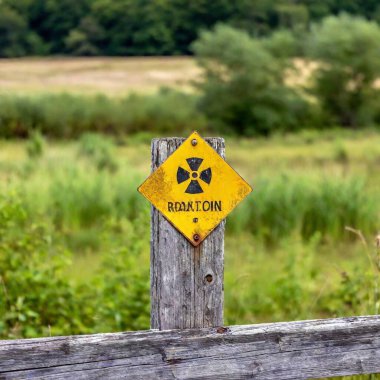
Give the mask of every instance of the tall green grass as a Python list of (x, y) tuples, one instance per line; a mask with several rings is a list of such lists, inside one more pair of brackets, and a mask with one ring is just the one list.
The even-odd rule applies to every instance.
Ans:
[[(96, 229), (112, 218), (118, 220), (124, 219), (134, 222), (141, 214), (147, 215), (149, 208), (148, 203), (135, 191), (144, 178), (132, 166), (129, 162), (117, 157), (117, 150), (111, 138), (92, 134), (84, 134), (78, 143), (72, 145), (71, 156), (44, 159), (42, 150), (37, 157), (32, 156), (14, 171), (11, 187), (17, 190), (26, 208), (31, 214), (48, 220), (56, 230), (82, 235), (83, 242), (91, 240), (91, 235), (98, 236)], [(255, 176), (253, 194), (228, 217), (227, 230), (230, 235), (249, 234), (262, 241), (266, 244), (275, 245), (292, 236), (300, 237), (305, 241), (309, 241), (316, 234), (321, 235), (321, 242), (331, 242), (352, 239), (352, 235), (345, 230), (346, 226), (358, 229), (369, 235), (374, 235), (379, 227), (380, 208), (375, 187), (368, 188), (365, 176), (338, 171), (328, 175), (326, 171), (291, 171), (286, 168), (269, 175), (267, 171)], [(47, 145), (46, 141), (38, 144)]]
[(233, 234), (245, 231), (263, 239), (270, 243), (275, 243), (294, 234), (300, 235), (303, 239), (308, 240), (317, 232), (324, 238), (332, 240), (339, 240), (348, 235), (345, 229), (345, 225), (360, 229), (367, 233), (375, 233), (378, 226), (380, 208), (378, 202), (377, 195), (366, 190), (366, 179), (356, 176), (335, 176), (293, 174), (289, 172), (285, 174), (276, 174), (269, 177), (258, 177), (255, 182), (254, 195), (246, 200), (244, 206), (237, 208), (230, 217), (228, 223), (228, 231)]
[[(86, 134), (76, 143), (50, 144), (37, 135), (25, 147), (23, 157), (18, 144), (14, 146), (14, 162), (3, 161), (0, 167), (0, 174), (4, 180), (0, 184), (0, 281), (6, 282), (8, 298), (0, 297), (0, 335), (4, 337), (27, 337), (53, 334), (67, 334), (147, 328), (149, 323), (149, 203), (135, 191), (144, 178), (136, 164), (142, 152), (149, 152), (149, 146), (135, 147), (135, 139), (127, 146), (116, 147), (112, 139)], [(226, 323), (234, 324), (362, 314), (377, 312), (379, 303), (375, 292), (379, 275), (373, 268), (378, 257), (368, 240), (366, 251), (358, 242), (357, 235), (345, 231), (345, 225), (361, 230), (364, 236), (373, 237), (379, 227), (379, 206), (377, 200), (376, 186), (367, 186), (367, 179), (356, 171), (336, 170), (334, 175), (327, 175), (325, 170), (305, 168), (299, 170), (279, 169), (272, 163), (254, 177), (254, 192), (228, 217), (226, 245), (225, 302)], [(37, 154), (29, 154), (29, 144), (45, 147)], [(338, 165), (334, 157), (329, 156), (334, 168)], [(351, 155), (345, 165), (352, 165)], [(38, 289), (29, 293), (25, 289)]]
[[(287, 173), (270, 177), (256, 177), (254, 194), (249, 198), (228, 217), (227, 230), (230, 235), (238, 235), (246, 232), (270, 244), (275, 244), (290, 236), (300, 236), (307, 242), (317, 233), (321, 235), (322, 241), (338, 241), (342, 239), (348, 240), (353, 237), (344, 229), (348, 226), (362, 230), (366, 234), (374, 235), (379, 227), (379, 205), (376, 194), (366, 190), (366, 181), (356, 176), (326, 178), (321, 175), (294, 175)], [(48, 168), (47, 173), (49, 178), (42, 187), (38, 175), (19, 187), (27, 208), (33, 214), (43, 214), (59, 229), (85, 229), (97, 225), (108, 218), (124, 218), (134, 221), (140, 213), (147, 213), (149, 204), (137, 193), (136, 189), (142, 180), (141, 176), (133, 173), (132, 168), (122, 167), (116, 172), (100, 171), (95, 167), (84, 165), (59, 169), (55, 167)]]
[(173, 90), (162, 89), (157, 95), (138, 95), (134, 94), (122, 99), (115, 99), (102, 95), (90, 97), (62, 94), (55, 95), (49, 94), (30, 97), (0, 95), (0, 137), (13, 138), (30, 136), (35, 129), (47, 136), (58, 138), (71, 138), (79, 136), (86, 132), (100, 132), (108, 134), (121, 135), (146, 131), (152, 131), (164, 133), (197, 129), (202, 129), (205, 125), (205, 120), (195, 109), (196, 98), (192, 95), (177, 92)]
[[(4, 195), (0, 196), (0, 276), (2, 297), (0, 297), (0, 337), (30, 337), (51, 334), (66, 334), (143, 329), (149, 327), (149, 232), (148, 215), (133, 220), (109, 218), (97, 231), (101, 240), (101, 245), (96, 257), (101, 263), (92, 277), (74, 283), (69, 276), (71, 261), (75, 259), (68, 249), (70, 245), (61, 237), (62, 232), (50, 228), (48, 223), (37, 222), (33, 213), (25, 209), (18, 195)], [(378, 293), (379, 269), (372, 266), (379, 262), (379, 251), (372, 256), (372, 248), (368, 247), (370, 252), (361, 252), (364, 248), (356, 246), (353, 253), (361, 255), (362, 261), (355, 259), (352, 265), (336, 274), (335, 278), (331, 278), (331, 270), (319, 264), (325, 259), (333, 266), (338, 254), (321, 249), (321, 234), (316, 234), (307, 244), (295, 236), (282, 239), (269, 253), (264, 242), (251, 235), (239, 234), (227, 240), (227, 249), (225, 283), (226, 324), (236, 324), (377, 313), (379, 305)], [(371, 262), (365, 261), (368, 254), (373, 257)]]

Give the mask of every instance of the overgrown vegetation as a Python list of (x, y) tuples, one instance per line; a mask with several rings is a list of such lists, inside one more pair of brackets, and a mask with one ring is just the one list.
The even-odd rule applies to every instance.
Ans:
[(223, 25), (217, 25), (213, 30), (203, 32), (193, 46), (202, 74), (191, 93), (165, 89), (155, 94), (145, 95), (130, 95), (121, 99), (98, 95), (85, 97), (67, 94), (24, 96), (0, 95), (0, 137), (26, 137), (37, 133), (56, 138), (73, 138), (89, 132), (100, 132), (117, 136), (123, 136), (144, 131), (157, 133), (176, 134), (180, 131), (187, 132), (194, 129), (248, 136), (266, 135), (297, 131), (303, 129), (324, 129), (336, 126), (355, 129), (380, 124), (380, 48), (380, 25), (363, 19), (343, 14), (337, 17), (328, 17), (312, 27), (310, 32), (279, 31), (267, 37), (254, 38), (246, 32)]
[(202, 130), (205, 125), (204, 117), (195, 108), (195, 96), (164, 89), (155, 95), (131, 95), (122, 99), (114, 99), (101, 95), (90, 97), (84, 97), (67, 94), (55, 95), (51, 94), (31, 97), (23, 96), (0, 96), (0, 137), (9, 138), (13, 137), (24, 138), (32, 135), (37, 131), (49, 137), (60, 138), (74, 138), (89, 132), (100, 132), (110, 135), (123, 136), (139, 132), (175, 133), (180, 130), (186, 132), (196, 129)]
[[(140, 143), (137, 137), (122, 141), (127, 145), (116, 146), (112, 139), (93, 134), (84, 136), (76, 143), (54, 144), (44, 141), (44, 149), (36, 159), (29, 160), (28, 152), (35, 136), (19, 150), (21, 143), (1, 142), (0, 159), (1, 192), (0, 201), (0, 334), (2, 338), (26, 337), (142, 329), (149, 327), (149, 205), (135, 190), (148, 172), (149, 145)], [(380, 154), (377, 134), (368, 131), (359, 136), (337, 132), (321, 135), (309, 133), (268, 140), (229, 140), (228, 156), (231, 162), (254, 186), (253, 195), (228, 218), (226, 244), (226, 323), (248, 323), (373, 313), (378, 313), (378, 249), (371, 244), (379, 228), (380, 207), (377, 201), (378, 176), (377, 161)], [(110, 169), (99, 164), (98, 157), (112, 164)], [(14, 160), (6, 159), (11, 151)], [(340, 158), (342, 149), (345, 153), (344, 160)]]
[[(131, 94), (123, 98), (100, 95), (86, 96), (58, 93), (27, 96), (17, 90), (0, 94), (0, 139), (0, 167), (0, 339), (147, 329), (149, 325), (149, 204), (136, 193), (137, 186), (148, 173), (149, 138), (163, 134), (184, 136), (191, 130), (230, 135), (228, 157), (235, 168), (254, 185), (254, 194), (228, 218), (226, 246), (225, 323), (249, 323), (379, 313), (380, 205), (378, 201), (380, 144), (378, 126), (380, 122), (380, 7), (377, 1), (324, 0), (320, 1), (215, 1), (65, 0), (57, 1), (1, 0), (0, 5), (0, 57), (18, 57), (28, 55), (163, 55), (194, 54), (203, 72), (189, 92), (164, 89), (149, 95)], [(84, 76), (79, 64), (67, 68)], [(376, 374), (358, 378), (375, 379)], [(101, 62), (103, 72), (109, 63)]]
[(366, 232), (375, 231), (377, 226), (379, 213), (377, 194), (369, 194), (366, 190), (366, 182), (360, 176), (350, 177), (336, 177), (332, 179), (327, 177), (308, 174), (299, 175), (288, 173), (277, 173), (276, 176), (265, 177), (259, 176), (255, 181), (256, 188), (255, 196), (246, 201), (245, 207), (239, 209), (230, 217), (229, 228), (232, 233), (247, 232), (259, 237), (270, 243), (274, 243), (292, 235), (296, 234), (306, 241), (311, 240), (317, 230), (321, 239), (333, 241), (343, 240), (346, 235), (345, 226), (358, 226)]
[(112, 225), (111, 220), (103, 225), (102, 238), (109, 239), (112, 235), (112, 229), (117, 228), (119, 232), (127, 235), (130, 240), (120, 241), (120, 247), (104, 253), (98, 258), (102, 263), (101, 270), (85, 283), (75, 284), (66, 273), (71, 265), (72, 255), (60, 240), (56, 231), (50, 224), (32, 217), (20, 202), (20, 197), (13, 195), (7, 195), (0, 198), (0, 283), (1, 287), (0, 308), (0, 337), (9, 338), (91, 333), (98, 331), (135, 329), (145, 329), (149, 327), (149, 285), (147, 280), (149, 271), (146, 256), (147, 246), (138, 231), (142, 226), (146, 226), (146, 218), (135, 225), (128, 221)]

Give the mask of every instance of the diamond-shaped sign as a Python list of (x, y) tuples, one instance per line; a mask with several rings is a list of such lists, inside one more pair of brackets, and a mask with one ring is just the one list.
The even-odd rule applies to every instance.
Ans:
[(155, 171), (145, 181), (138, 189), (167, 219), (177, 229), (195, 246), (199, 245), (210, 233), (253, 189), (241, 178), (197, 132), (193, 132), (187, 140)]

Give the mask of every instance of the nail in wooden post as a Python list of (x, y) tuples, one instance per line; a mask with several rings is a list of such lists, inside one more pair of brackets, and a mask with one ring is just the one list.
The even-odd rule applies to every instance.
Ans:
[[(161, 330), (223, 326), (223, 285), (224, 263), (224, 221), (197, 247), (193, 247), (189, 241), (179, 232), (152, 205), (151, 234), (151, 328)], [(186, 139), (180, 138), (162, 138), (152, 140), (152, 171), (156, 170)], [(224, 158), (225, 148), (224, 140), (220, 138), (206, 138), (205, 140)]]

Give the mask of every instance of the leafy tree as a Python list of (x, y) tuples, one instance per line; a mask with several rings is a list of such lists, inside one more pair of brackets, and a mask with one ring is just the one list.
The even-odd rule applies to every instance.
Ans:
[(310, 56), (320, 62), (315, 73), (314, 93), (319, 98), (322, 108), (325, 112), (329, 122), (351, 127), (355, 127), (372, 122), (373, 118), (374, 103), (380, 99), (380, 92), (374, 87), (374, 82), (380, 75), (380, 26), (374, 22), (369, 22), (364, 19), (343, 14), (338, 17), (328, 17), (319, 25), (314, 26), (308, 43)]
[(378, 0), (335, 0), (332, 5), (331, 9), (333, 13), (338, 14), (344, 12), (349, 13), (355, 15), (359, 15), (363, 16), (367, 18), (372, 18), (373, 13), (378, 5)]
[(190, 2), (186, 0), (171, 0), (169, 3), (169, 9), (170, 15), (169, 24), (175, 39), (176, 51), (183, 53), (191, 53), (190, 44), (197, 39), (198, 35), (201, 30), (208, 29), (215, 25), (218, 22), (228, 22), (236, 12), (236, 3), (229, 0), (216, 0), (212, 1), (204, 0), (194, 0)]
[(145, 0), (96, 0), (93, 6), (93, 14), (100, 26), (107, 30), (107, 34), (104, 43), (104, 52), (109, 55), (163, 55), (170, 54), (174, 49), (173, 34), (169, 27), (167, 22), (168, 0), (162, 0), (153, 2)]
[(46, 49), (42, 40), (36, 32), (30, 28), (28, 19), (31, 0), (4, 0), (0, 2), (0, 57), (17, 57), (27, 55), (41, 55), (46, 54)]
[(90, 16), (85, 16), (80, 22), (79, 26), (76, 28), (71, 30), (69, 34), (65, 39), (65, 43), (67, 51), (71, 54), (75, 55), (84, 56), (91, 56), (98, 55), (102, 52), (99, 47), (103, 42), (105, 38), (105, 31), (97, 22), (94, 17)]
[(0, 3), (0, 57), (15, 57), (25, 55), (27, 50), (25, 41), (24, 36), (27, 32), (27, 25), (22, 17), (14, 10), (7, 6)]
[(305, 29), (313, 21), (319, 21), (329, 15), (337, 15), (343, 11), (370, 19), (380, 21), (380, 8), (378, 0), (245, 0), (195, 0), (189, 1), (181, 0), (0, 0), (0, 32), (1, 50), (3, 55), (15, 56), (33, 54), (116, 55), (170, 55), (191, 53), (190, 44), (198, 38), (200, 31), (210, 29), (220, 22), (245, 30), (251, 35), (258, 37), (267, 36), (276, 30), (285, 28), (293, 30)]
[(318, 21), (332, 13), (332, 7), (335, 2), (335, 0), (321, 0), (317, 1), (313, 0), (303, 0), (302, 3), (307, 7), (309, 14), (311, 20)]
[(211, 32), (204, 32), (194, 46), (194, 50), (201, 66), (204, 70), (204, 79), (198, 86), (201, 92), (201, 98), (200, 107), (215, 125), (246, 135), (259, 134), (268, 134), (277, 129), (293, 129), (297, 127), (301, 111), (307, 108), (304, 100), (297, 95), (295, 91), (285, 85), (284, 80), (284, 71), (291, 63), (285, 58), (275, 58), (263, 42), (252, 38), (245, 32), (236, 30), (227, 26), (219, 25)]
[(34, 0), (30, 5), (28, 13), (29, 13), (29, 22), (30, 26), (45, 42), (49, 47), (49, 53), (57, 54), (65, 52), (66, 46), (65, 40), (68, 36), (71, 30), (75, 29), (79, 24), (83, 17), (90, 12), (90, 4), (91, 0)]
[(276, 11), (278, 27), (283, 28), (295, 29), (300, 28), (305, 29), (308, 22), (309, 17), (309, 13), (307, 7), (301, 4), (289, 4), (286, 3), (277, 5), (274, 9)]
[(283, 61), (281, 62), (287, 64), (287, 59), (291, 57), (295, 57), (301, 55), (301, 48), (299, 41), (295, 38), (293, 33), (287, 30), (281, 30), (273, 33), (269, 38), (265, 38), (261, 41), (263, 46), (273, 55), (274, 59), (278, 59)]
[(260, 0), (256, 1), (246, 0), (241, 0), (236, 3), (236, 9), (231, 20), (231, 25), (240, 29), (248, 31), (251, 35), (258, 36), (267, 35), (273, 26), (273, 18), (274, 14), (273, 9), (275, 5), (275, 0)]

